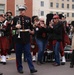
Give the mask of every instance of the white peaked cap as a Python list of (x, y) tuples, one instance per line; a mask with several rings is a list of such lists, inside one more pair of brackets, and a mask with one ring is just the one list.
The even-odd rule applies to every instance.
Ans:
[(17, 8), (20, 10), (27, 10), (27, 6), (25, 5), (21, 6), (21, 5)]

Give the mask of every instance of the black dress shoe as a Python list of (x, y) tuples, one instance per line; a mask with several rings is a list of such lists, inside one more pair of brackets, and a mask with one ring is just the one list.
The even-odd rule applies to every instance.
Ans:
[(34, 73), (38, 71), (35, 69), (32, 70), (30, 70), (30, 73)]
[(22, 74), (23, 72), (24, 74), (23, 70), (18, 70), (18, 72)]
[(0, 73), (0, 75), (3, 75), (3, 73)]

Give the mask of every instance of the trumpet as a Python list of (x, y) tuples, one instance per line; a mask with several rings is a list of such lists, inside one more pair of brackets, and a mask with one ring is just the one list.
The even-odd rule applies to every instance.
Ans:
[(20, 17), (19, 20), (17, 22), (16, 28), (18, 28), (18, 31), (17, 29), (16, 34), (18, 34), (18, 38), (20, 38), (20, 30), (21, 26)]

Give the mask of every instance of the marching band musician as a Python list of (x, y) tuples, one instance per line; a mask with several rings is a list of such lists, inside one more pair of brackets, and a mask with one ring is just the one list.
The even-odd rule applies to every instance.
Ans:
[(13, 28), (17, 29), (16, 30), (15, 39), (15, 48), (16, 58), (16, 62), (17, 70), (19, 73), (23, 73), (22, 59), (22, 52), (24, 52), (27, 60), (30, 71), (30, 73), (34, 73), (37, 72), (37, 71), (34, 66), (32, 60), (30, 49), (31, 48), (30, 41), (30, 34), (34, 34), (33, 26), (31, 24), (31, 19), (27, 16), (25, 16), (26, 6), (24, 5), (25, 6), (20, 6), (19, 9), (20, 15), (13, 18)]
[(8, 10), (5, 15), (6, 16), (6, 20), (10, 23), (11, 23), (13, 18), (12, 13), (10, 10)]
[(8, 22), (6, 21), (4, 16), (2, 15), (0, 15), (0, 42), (1, 54), (1, 62), (4, 64), (6, 64), (6, 59), (7, 51), (9, 48), (9, 41), (8, 37), (9, 35), (9, 31)]
[(64, 65), (66, 62), (64, 50), (64, 48), (66, 45), (70, 45), (70, 41), (68, 35), (69, 31), (69, 27), (66, 20), (66, 16), (67, 15), (63, 14), (62, 13), (61, 20), (63, 23), (63, 31), (62, 38), (63, 38), (60, 44), (60, 49), (61, 59), (62, 57), (61, 65)]
[(8, 53), (6, 57), (7, 58), (9, 58), (9, 55), (11, 55), (11, 50), (14, 49), (14, 38), (12, 32), (12, 18), (13, 20), (12, 12), (9, 10), (8, 10), (5, 15), (7, 21), (9, 25), (10, 30), (9, 33), (10, 31), (9, 40), (10, 45), (9, 48)]

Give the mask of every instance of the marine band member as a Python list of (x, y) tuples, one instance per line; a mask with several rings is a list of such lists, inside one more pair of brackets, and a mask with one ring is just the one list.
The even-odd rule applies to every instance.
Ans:
[[(30, 45), (30, 34), (34, 34), (34, 31), (32, 25), (31, 25), (31, 19), (28, 16), (25, 16), (25, 10), (26, 10), (26, 7), (25, 6), (21, 6), (19, 8), (20, 15), (13, 18), (13, 25), (14, 25), (13, 27), (16, 29), (17, 32), (16, 32), (16, 35), (15, 35), (15, 52), (16, 52), (16, 66), (17, 66), (17, 70), (19, 73), (23, 73), (23, 66), (22, 66), (22, 52), (24, 52), (28, 63), (28, 65), (30, 70), (30, 73), (34, 73), (38, 71), (34, 68), (33, 62), (32, 62), (31, 52), (30, 52), (31, 45)], [(19, 19), (20, 21), (19, 23), (17, 23)], [(19, 23), (20, 23), (20, 24)]]

